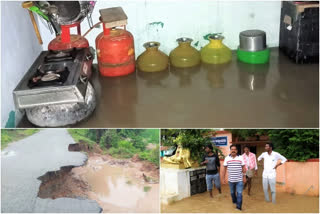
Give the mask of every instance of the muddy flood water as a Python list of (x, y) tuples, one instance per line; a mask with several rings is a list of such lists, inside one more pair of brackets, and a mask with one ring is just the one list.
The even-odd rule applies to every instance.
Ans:
[(137, 212), (141, 213), (154, 212), (159, 212), (160, 208), (159, 203), (159, 188), (158, 179), (155, 170), (154, 172), (148, 171), (148, 165), (142, 162), (137, 162), (116, 160), (110, 160), (106, 161), (99, 157), (90, 157), (87, 164), (85, 166), (73, 169), (73, 173), (76, 174), (90, 186), (90, 190), (87, 194), (88, 198), (97, 201), (102, 208), (104, 212)]
[[(255, 181), (252, 187), (250, 196), (247, 195), (247, 190), (244, 190), (243, 197), (242, 212), (247, 213), (319, 213), (319, 198), (315, 197), (298, 195), (293, 195), (286, 193), (277, 192), (276, 199), (276, 204), (268, 203), (264, 201), (264, 196), (262, 188), (262, 184)], [(169, 205), (161, 205), (161, 211), (165, 213), (179, 212), (188, 213), (241, 213), (241, 211), (236, 210), (233, 206), (228, 185), (222, 185), (222, 193), (220, 196), (215, 188), (213, 198), (210, 198), (209, 193), (207, 192), (201, 194), (197, 194), (193, 196), (174, 203)]]

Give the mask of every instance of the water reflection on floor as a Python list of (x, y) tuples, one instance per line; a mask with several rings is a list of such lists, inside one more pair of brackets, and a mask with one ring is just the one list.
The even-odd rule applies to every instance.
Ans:
[[(283, 193), (277, 192), (276, 199), (277, 204), (268, 203), (264, 201), (264, 196), (261, 183), (256, 185), (253, 187), (251, 196), (248, 196), (246, 191), (244, 191), (243, 196), (243, 208), (242, 212), (249, 213), (319, 213), (319, 197), (315, 197), (298, 195), (294, 195), (287, 193)], [(227, 185), (222, 185), (222, 193), (220, 196), (217, 191), (218, 190), (214, 190), (214, 197), (210, 198), (207, 192), (200, 194), (195, 195), (191, 197), (176, 202), (170, 205), (161, 205), (161, 211), (168, 213), (174, 212), (181, 213), (240, 213), (235, 208), (232, 203), (229, 188)]]
[(158, 189), (158, 184), (152, 184), (144, 183), (143, 178), (136, 178), (130, 175), (126, 169), (122, 168), (116, 167), (108, 165), (102, 165), (94, 169), (90, 168), (84, 175), (84, 176), (91, 187), (91, 197), (97, 199), (98, 203), (102, 206), (104, 212), (159, 212), (159, 208)]

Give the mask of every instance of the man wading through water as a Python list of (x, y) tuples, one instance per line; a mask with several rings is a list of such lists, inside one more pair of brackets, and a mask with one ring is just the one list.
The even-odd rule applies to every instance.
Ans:
[(223, 180), (225, 181), (226, 176), (225, 176), (227, 169), (228, 171), (228, 180), (233, 204), (237, 205), (236, 206), (236, 209), (241, 210), (242, 208), (242, 200), (243, 182), (245, 183), (246, 182), (245, 165), (242, 156), (237, 155), (237, 148), (234, 144), (230, 146), (231, 154), (225, 158), (224, 163), (224, 171)]
[[(271, 143), (266, 143), (265, 148), (266, 152), (262, 153), (258, 158), (258, 162), (264, 159), (263, 181), (263, 188), (266, 202), (270, 202), (269, 198), (268, 187), (269, 185), (271, 190), (272, 202), (276, 204), (276, 168), (288, 160), (286, 158), (277, 152), (273, 151), (273, 144)], [(281, 160), (280, 164), (277, 160)]]
[(251, 180), (252, 182), (253, 175), (257, 176), (257, 170), (258, 170), (256, 158), (255, 154), (250, 152), (250, 150), (248, 146), (245, 146), (244, 149), (244, 154), (242, 155), (244, 163), (245, 163), (246, 173), (246, 177), (247, 181), (244, 186), (244, 190), (248, 185), (248, 194), (250, 197), (251, 184)]
[(204, 157), (201, 163), (201, 165), (206, 165), (206, 179), (207, 189), (210, 193), (210, 197), (213, 197), (212, 191), (213, 187), (213, 181), (216, 188), (217, 188), (220, 194), (221, 194), (221, 188), (219, 170), (220, 172), (220, 163), (218, 155), (217, 155), (213, 153), (213, 146), (210, 144), (205, 147), (205, 152), (208, 153)]

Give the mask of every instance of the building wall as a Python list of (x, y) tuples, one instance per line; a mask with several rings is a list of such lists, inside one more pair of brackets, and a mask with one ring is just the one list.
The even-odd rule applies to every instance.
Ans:
[(228, 141), (228, 145), (226, 146), (218, 146), (218, 147), (222, 152), (224, 156), (226, 156), (230, 154), (230, 147), (232, 140), (232, 134), (229, 132), (222, 132), (220, 135), (219, 132), (219, 131), (217, 132), (218, 134), (215, 135), (215, 137), (221, 137), (226, 136)]
[[(276, 187), (276, 192), (286, 192), (291, 194), (295, 194), (313, 196), (319, 196), (319, 159), (313, 159), (306, 162), (288, 161), (282, 165), (277, 168)], [(257, 180), (260, 186), (262, 183), (263, 161), (261, 161), (262, 165), (258, 165), (258, 177), (254, 180)], [(224, 170), (222, 167), (220, 174), (221, 181), (222, 181), (222, 177)], [(223, 160), (220, 160), (221, 167), (223, 165)], [(226, 177), (229, 175), (226, 171)]]
[(319, 196), (319, 159), (314, 160), (310, 160), (306, 162), (289, 161), (277, 168), (277, 191), (282, 192), (286, 192), (294, 194), (299, 194), (313, 196)]
[(42, 50), (42, 46), (38, 42), (28, 11), (20, 6), (22, 2), (14, 1), (10, 2), (6, 1), (1, 1), (1, 127), (14, 127), (21, 117), (15, 110), (12, 93), (14, 89), (23, 76), (28, 70)]
[[(143, 44), (148, 41), (157, 41), (161, 43), (160, 49), (167, 54), (177, 46), (176, 39), (180, 37), (188, 37), (193, 38), (194, 42), (193, 44), (198, 43), (195, 47), (199, 49), (209, 42), (203, 38), (210, 33), (222, 33), (225, 37), (224, 41), (226, 45), (233, 49), (237, 48), (239, 40), (239, 32), (249, 29), (260, 29), (266, 31), (267, 35), (267, 42), (270, 47), (278, 46), (279, 42), (279, 34), (281, 1), (232, 1), (190, 0), (186, 1), (182, 0), (109, 0), (107, 1), (97, 1), (95, 8), (92, 15), (93, 22), (97, 23), (100, 15), (99, 10), (105, 8), (120, 6), (123, 8), (128, 17), (128, 22), (127, 29), (134, 35), (135, 43), (136, 57), (144, 51)], [(43, 48), (47, 49), (48, 44), (54, 37), (47, 28), (45, 23), (41, 22), (40, 27), (42, 36), (44, 41)], [(95, 48), (95, 39), (98, 34), (102, 32), (102, 27), (91, 31), (87, 37), (91, 46)], [(85, 19), (81, 24), (83, 33), (89, 29), (88, 23)]]

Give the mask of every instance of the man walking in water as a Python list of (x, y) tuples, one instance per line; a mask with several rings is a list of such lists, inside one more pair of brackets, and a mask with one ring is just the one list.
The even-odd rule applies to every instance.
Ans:
[(252, 182), (253, 175), (257, 176), (257, 172), (258, 168), (257, 165), (256, 156), (255, 154), (250, 152), (250, 150), (248, 146), (245, 146), (244, 149), (244, 154), (242, 155), (244, 163), (245, 163), (246, 173), (246, 177), (247, 181), (244, 186), (244, 190), (248, 185), (248, 194), (250, 197), (251, 184), (251, 180)]
[(213, 187), (213, 181), (216, 188), (217, 188), (220, 194), (221, 194), (221, 188), (219, 170), (220, 172), (220, 163), (218, 155), (217, 156), (214, 152), (213, 154), (213, 146), (210, 144), (208, 144), (205, 148), (205, 152), (207, 153), (204, 157), (201, 163), (201, 165), (206, 165), (206, 179), (207, 189), (210, 193), (210, 197), (213, 197), (212, 191)]
[[(263, 188), (266, 202), (270, 202), (269, 198), (268, 187), (269, 185), (270, 187), (272, 198), (272, 202), (276, 204), (276, 186), (275, 188), (276, 182), (276, 171), (277, 167), (281, 165), (285, 162), (287, 161), (287, 159), (277, 152), (273, 151), (273, 144), (271, 143), (266, 143), (265, 148), (266, 152), (262, 153), (258, 158), (258, 162), (264, 159), (263, 181)], [(279, 163), (278, 160), (282, 160)]]
[(224, 163), (224, 171), (223, 180), (225, 180), (226, 169), (227, 171), (228, 169), (228, 180), (233, 204), (236, 204), (236, 209), (241, 210), (242, 208), (242, 200), (243, 182), (246, 182), (245, 171), (245, 165), (242, 156), (237, 155), (237, 148), (234, 144), (230, 146), (231, 154), (225, 158)]

